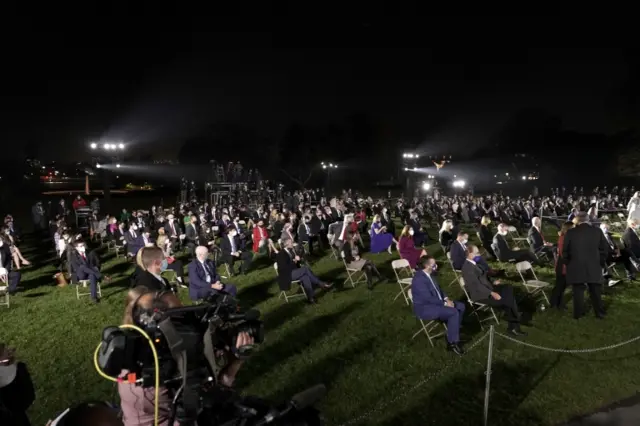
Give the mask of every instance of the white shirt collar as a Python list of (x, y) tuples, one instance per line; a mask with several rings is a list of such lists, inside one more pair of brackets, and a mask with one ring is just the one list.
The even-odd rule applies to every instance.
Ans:
[(164, 281), (161, 276), (149, 271), (151, 274), (164, 284)]
[(474, 260), (470, 259), (466, 259), (467, 261), (475, 265), (476, 265), (476, 262)]

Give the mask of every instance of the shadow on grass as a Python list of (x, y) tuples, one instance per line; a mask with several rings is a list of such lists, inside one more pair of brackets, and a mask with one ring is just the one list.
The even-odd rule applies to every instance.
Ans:
[[(315, 341), (319, 340), (323, 335), (332, 333), (343, 319), (361, 306), (361, 302), (353, 302), (340, 311), (335, 313), (320, 316), (312, 319), (302, 324), (298, 327), (281, 336), (275, 341), (270, 343), (270, 345), (263, 348), (246, 364), (247, 370), (241, 375), (242, 381), (237, 385), (241, 388), (247, 386), (249, 382), (243, 380), (252, 377), (259, 377), (268, 372), (273, 366), (283, 364), (287, 358), (294, 356), (311, 345)], [(265, 339), (269, 339), (268, 331)]]
[[(484, 391), (485, 387), (485, 374), (481, 373), (474, 376), (457, 375), (446, 381), (429, 394), (423, 396), (418, 392), (406, 396), (412, 401), (410, 406), (382, 424), (387, 425), (423, 425), (427, 423), (424, 419), (429, 419), (429, 424), (450, 425), (472, 424), (477, 425), (483, 424)], [(544, 360), (514, 364), (508, 364), (501, 361), (494, 363), (491, 379), (491, 388), (488, 424), (495, 426), (536, 426), (544, 423), (539, 414), (529, 409), (523, 409), (519, 407), (527, 397), (557, 364), (561, 360), (559, 356), (546, 366)]]
[(263, 319), (265, 329), (267, 333), (271, 330), (274, 330), (302, 312), (305, 306), (305, 302), (299, 299), (298, 301), (289, 303), (284, 303), (275, 309), (270, 311)]
[(48, 293), (42, 292), (38, 292), (36, 293), (32, 293), (24, 295), (25, 298), (35, 298), (46, 295)]
[(287, 399), (296, 393), (304, 390), (314, 385), (322, 383), (331, 391), (331, 386), (334, 380), (342, 374), (345, 369), (351, 366), (353, 362), (362, 354), (372, 352), (374, 345), (374, 340), (371, 338), (356, 343), (348, 348), (344, 348), (338, 352), (329, 353), (320, 360), (316, 360), (303, 371), (289, 377), (289, 381), (278, 389), (273, 395), (267, 395), (268, 399), (277, 401)]

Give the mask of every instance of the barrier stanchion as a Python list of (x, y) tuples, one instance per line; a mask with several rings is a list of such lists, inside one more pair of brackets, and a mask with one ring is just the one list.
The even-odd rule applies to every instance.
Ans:
[(485, 389), (484, 406), (484, 418), (483, 425), (486, 426), (488, 425), (488, 413), (489, 409), (490, 389), (490, 385), (492, 369), (493, 346), (494, 344), (494, 326), (491, 324), (489, 332), (489, 340), (487, 360)]

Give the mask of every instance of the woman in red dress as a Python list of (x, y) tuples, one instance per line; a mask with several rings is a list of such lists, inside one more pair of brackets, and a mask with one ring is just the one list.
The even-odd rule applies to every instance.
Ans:
[(402, 259), (406, 259), (409, 263), (412, 269), (415, 269), (418, 261), (422, 256), (426, 256), (427, 254), (426, 250), (418, 248), (416, 248), (413, 239), (413, 235), (414, 231), (408, 224), (402, 230), (398, 244), (398, 250)]

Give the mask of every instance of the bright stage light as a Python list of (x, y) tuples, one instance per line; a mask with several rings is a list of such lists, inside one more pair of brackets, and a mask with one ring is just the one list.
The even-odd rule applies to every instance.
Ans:
[(334, 164), (334, 168), (338, 168), (338, 167), (337, 163), (335, 166)]
[(430, 190), (431, 186), (429, 183), (424, 183), (423, 186), (423, 190), (426, 191)]
[(405, 167), (404, 170), (404, 171), (408, 171), (409, 169)]
[(97, 148), (97, 144), (95, 143), (91, 143), (90, 145), (91, 149), (95, 149)]
[(327, 166), (323, 164), (322, 167), (324, 169), (328, 168), (327, 167)]
[(116, 167), (119, 168), (122, 166), (120, 164), (116, 164)]
[(522, 176), (522, 180), (526, 180), (527, 178), (527, 176)]
[(464, 188), (466, 184), (464, 180), (458, 180), (453, 182), (453, 187), (458, 188)]
[(100, 164), (96, 164), (96, 168), (101, 168), (102, 166)]
[(119, 149), (124, 150), (125, 146), (123, 143), (119, 143), (118, 146)]
[(110, 144), (106, 143), (104, 144), (103, 145), (103, 149), (108, 150), (110, 149)]

